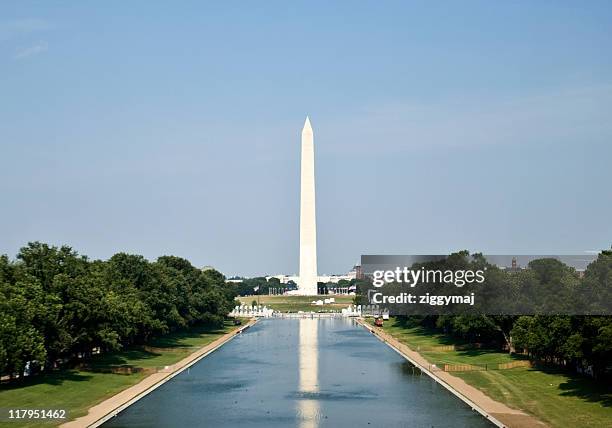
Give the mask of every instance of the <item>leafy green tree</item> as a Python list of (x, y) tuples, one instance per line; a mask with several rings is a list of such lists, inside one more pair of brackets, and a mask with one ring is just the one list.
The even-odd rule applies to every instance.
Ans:
[(40, 297), (41, 286), (35, 280), (29, 283), (19, 282), (12, 284), (6, 282), (0, 283), (0, 368), (3, 373), (8, 373), (11, 377), (16, 373), (22, 373), (28, 362), (36, 362), (43, 365), (47, 355), (45, 347), (45, 339), (40, 331), (34, 325), (35, 318), (44, 310)]
[(226, 285), (224, 275), (213, 269), (201, 270), (193, 266), (188, 260), (173, 256), (163, 256), (153, 263), (138, 255), (119, 253), (107, 261), (91, 261), (65, 246), (59, 248), (34, 241), (21, 249), (14, 263), (6, 256), (0, 256), (0, 372), (11, 376), (23, 374), (27, 366), (30, 372), (40, 365), (52, 369), (72, 360), (86, 358), (95, 350), (103, 352), (120, 349), (131, 344), (145, 342), (153, 336), (201, 323), (221, 325), (226, 315), (234, 305), (235, 289)]

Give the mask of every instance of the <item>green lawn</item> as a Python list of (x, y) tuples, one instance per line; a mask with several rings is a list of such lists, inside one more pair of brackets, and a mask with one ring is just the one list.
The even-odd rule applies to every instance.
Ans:
[[(188, 331), (171, 334), (153, 341), (146, 347), (137, 347), (124, 351), (96, 357), (91, 361), (89, 370), (67, 370), (29, 379), (23, 383), (0, 385), (0, 408), (42, 408), (67, 409), (71, 420), (86, 414), (89, 408), (124, 389), (137, 383), (154, 370), (178, 362), (197, 349), (210, 343), (224, 334), (236, 328), (232, 323), (227, 322), (222, 329), (214, 329), (203, 327), (193, 328)], [(146, 369), (144, 371), (132, 374), (115, 374), (101, 372), (124, 366)], [(27, 423), (15, 422), (7, 422), (0, 425), (10, 427), (32, 427), (41, 426), (40, 422)]]
[[(463, 372), (452, 372), (453, 375), (460, 377), (470, 384), (480, 389), (492, 398), (533, 415), (553, 427), (612, 427), (612, 385), (604, 385), (589, 378), (552, 370), (518, 367), (512, 369)], [(428, 361), (439, 366), (445, 363), (452, 364), (484, 364), (507, 363), (523, 357), (486, 349), (468, 349), (451, 351), (419, 351)], [(465, 344), (448, 337), (427, 329), (407, 325), (392, 319), (385, 322), (384, 330), (415, 350), (435, 346)]]
[[(332, 311), (336, 312), (340, 312), (342, 308), (348, 307), (353, 301), (353, 296), (344, 295), (338, 296), (288, 296), (280, 295), (274, 296), (260, 295), (262, 296), (247, 296), (238, 298), (243, 304), (250, 305), (253, 301), (257, 301), (259, 297), (259, 304), (283, 312), (296, 312), (301, 311), (308, 312), (312, 311), (316, 312), (321, 311), (328, 312)], [(335, 297), (335, 303), (321, 306), (312, 305), (311, 301), (322, 300), (326, 297)]]

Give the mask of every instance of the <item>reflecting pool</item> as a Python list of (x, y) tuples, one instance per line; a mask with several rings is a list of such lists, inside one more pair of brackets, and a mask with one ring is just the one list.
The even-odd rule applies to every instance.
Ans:
[(427, 376), (420, 374), (398, 354), (350, 319), (328, 318), (324, 319), (264, 319), (216, 351), (154, 391), (105, 424), (104, 427), (301, 427), (305, 428), (328, 427), (487, 427), (491, 424)]

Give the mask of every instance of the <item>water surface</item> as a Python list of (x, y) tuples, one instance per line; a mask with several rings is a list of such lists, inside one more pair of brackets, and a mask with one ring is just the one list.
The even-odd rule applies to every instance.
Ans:
[(491, 427), (486, 420), (427, 376), (418, 374), (401, 356), (349, 319), (264, 319), (213, 353), (137, 402), (103, 427), (264, 427), (269, 428), (294, 426), (304, 428), (331, 427)]

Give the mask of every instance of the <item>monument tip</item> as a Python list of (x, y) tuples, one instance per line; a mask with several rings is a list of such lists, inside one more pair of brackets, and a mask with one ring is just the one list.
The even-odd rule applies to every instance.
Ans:
[(307, 116), (304, 124), (303, 130), (312, 130), (311, 124), (309, 118), (308, 114)]

